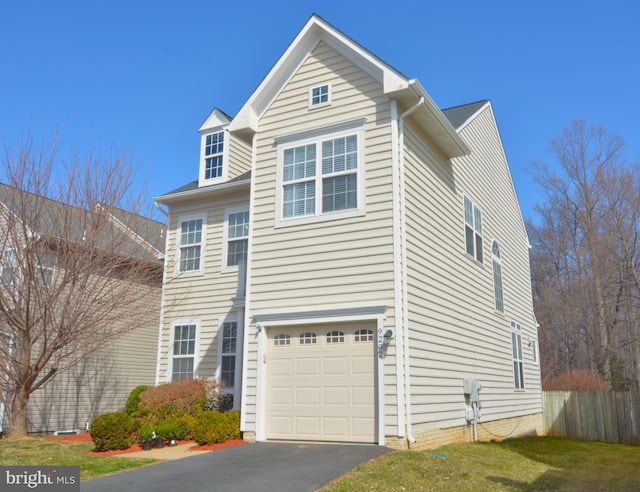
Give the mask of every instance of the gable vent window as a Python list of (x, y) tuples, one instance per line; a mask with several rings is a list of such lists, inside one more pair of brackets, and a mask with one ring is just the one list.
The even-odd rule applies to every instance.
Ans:
[(337, 343), (344, 343), (344, 333), (340, 331), (332, 331), (328, 333), (327, 332), (326, 341), (328, 344)]
[(310, 89), (309, 98), (309, 104), (311, 108), (327, 105), (330, 103), (330, 87), (327, 83), (326, 85), (317, 86)]
[(317, 342), (317, 338), (315, 333), (310, 332), (306, 332), (306, 333), (301, 334), (299, 338), (300, 342), (300, 345), (316, 344)]
[(220, 132), (212, 134), (206, 136), (205, 145), (205, 179), (213, 179), (222, 176), (223, 166), (224, 132)]

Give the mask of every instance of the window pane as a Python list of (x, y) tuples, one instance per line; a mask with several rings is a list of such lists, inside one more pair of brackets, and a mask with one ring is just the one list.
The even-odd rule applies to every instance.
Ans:
[(475, 239), (476, 245), (476, 256), (475, 256), (478, 262), (482, 263), (483, 261), (483, 252), (482, 237), (476, 234)]
[(284, 170), (283, 178), (285, 182), (288, 181), (307, 178), (315, 175), (316, 148), (315, 144), (308, 145), (284, 150)]
[(474, 235), (473, 231), (470, 227), (466, 226), (465, 227), (465, 237), (466, 251), (469, 255), (474, 256), (474, 247), (475, 249), (474, 242)]
[(185, 379), (193, 377), (194, 365), (194, 358), (178, 358), (173, 360), (172, 380), (176, 380)]
[(223, 169), (222, 160), (222, 156), (216, 156), (211, 158), (207, 158), (205, 161), (205, 179), (210, 179), (222, 176), (222, 167)]
[(284, 217), (293, 217), (313, 214), (315, 211), (315, 182), (306, 182), (297, 184), (287, 185), (284, 188)]
[(357, 184), (356, 173), (346, 175), (323, 179), (323, 212), (328, 212), (349, 209), (357, 207)]
[(353, 134), (352, 136), (344, 137), (332, 140), (326, 141), (322, 143), (322, 174), (328, 174), (357, 168), (357, 137)]
[(225, 387), (233, 387), (235, 382), (235, 355), (227, 355), (222, 357), (221, 370), (221, 378), (225, 383)]

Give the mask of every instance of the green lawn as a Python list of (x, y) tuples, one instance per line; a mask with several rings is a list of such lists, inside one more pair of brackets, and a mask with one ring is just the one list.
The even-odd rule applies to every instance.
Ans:
[(26, 466), (80, 466), (80, 478), (81, 482), (102, 476), (146, 465), (156, 461), (152, 459), (129, 459), (125, 458), (88, 455), (86, 453), (94, 449), (94, 443), (87, 443), (37, 438), (29, 438), (20, 440), (0, 439), (0, 464), (7, 466), (13, 465)]
[[(348, 491), (525, 491), (640, 491), (640, 447), (535, 437), (509, 440), (503, 442), (449, 445), (432, 451), (402, 451), (392, 452), (364, 465), (324, 488), (321, 492)], [(40, 466), (45, 465), (80, 466), (82, 481), (153, 463), (152, 459), (133, 459), (87, 455), (93, 448), (93, 444), (33, 438), (21, 440), (0, 440), (0, 465)]]
[(321, 492), (355, 491), (517, 491), (640, 491), (640, 447), (618, 445), (593, 442), (570, 441), (555, 438), (536, 437), (508, 440), (503, 442), (449, 445), (433, 451), (392, 452), (364, 465), (324, 488)]

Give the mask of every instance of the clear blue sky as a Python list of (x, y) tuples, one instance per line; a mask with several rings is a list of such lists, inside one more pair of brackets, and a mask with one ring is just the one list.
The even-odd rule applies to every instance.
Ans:
[(9, 143), (29, 127), (37, 135), (60, 124), (64, 145), (82, 148), (113, 145), (130, 148), (141, 176), (147, 176), (150, 199), (197, 178), (199, 148), (197, 129), (215, 106), (234, 116), (312, 14), (316, 13), (407, 76), (418, 79), (439, 107), (445, 108), (483, 99), (491, 99), (525, 217), (533, 218), (532, 205), (540, 200), (528, 169), (533, 160), (546, 160), (546, 143), (574, 118), (583, 117), (621, 135), (627, 143), (629, 158), (640, 157), (640, 2), (632, 0), (438, 1), (393, 2), (333, 0), (190, 1), (44, 1), (0, 0), (0, 130)]

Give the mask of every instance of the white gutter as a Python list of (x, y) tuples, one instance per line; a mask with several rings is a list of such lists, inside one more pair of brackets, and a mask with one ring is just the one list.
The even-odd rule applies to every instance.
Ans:
[(400, 206), (400, 225), (401, 229), (400, 233), (401, 251), (402, 275), (402, 288), (403, 302), (401, 303), (404, 346), (403, 350), (404, 362), (404, 381), (405, 407), (406, 417), (405, 415), (406, 437), (410, 444), (415, 443), (416, 440), (412, 433), (411, 392), (410, 374), (408, 301), (407, 290), (408, 286), (406, 212), (406, 198), (404, 164), (404, 120), (426, 102), (422, 95), (418, 102), (402, 114), (399, 118), (399, 133), (398, 137), (399, 145), (399, 184)]

